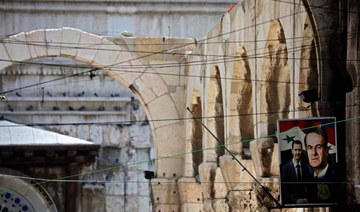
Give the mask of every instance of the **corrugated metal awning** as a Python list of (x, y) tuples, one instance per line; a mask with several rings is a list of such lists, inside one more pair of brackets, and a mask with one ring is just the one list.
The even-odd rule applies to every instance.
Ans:
[(95, 161), (95, 157), (97, 156), (100, 145), (87, 141), (53, 132), (18, 124), (4, 120), (0, 120), (0, 166), (12, 167), (13, 166), (25, 166), (23, 165), (36, 166), (63, 165), (71, 163), (85, 164), (91, 163)]
[(27, 126), (18, 124), (4, 120), (0, 120), (0, 147), (4, 145), (8, 146), (9, 145), (27, 145), (25, 146), (34, 145), (98, 145), (91, 142), (53, 132), (48, 131)]

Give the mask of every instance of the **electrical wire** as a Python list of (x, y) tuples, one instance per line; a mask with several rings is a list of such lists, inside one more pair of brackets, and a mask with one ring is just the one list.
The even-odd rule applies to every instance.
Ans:
[[(63, 183), (76, 183), (103, 184), (114, 184), (133, 183), (140, 184), (142, 183), (149, 184), (148, 180), (141, 181), (129, 180), (105, 180), (77, 179), (54, 179), (46, 178), (32, 177), (15, 175), (7, 174), (1, 174), (0, 172), (0, 177), (4, 177), (20, 179), (34, 181), (32, 180), (39, 181), (46, 181), (50, 183), (58, 182)], [(255, 183), (252, 181), (248, 181), (244, 180), (242, 181), (201, 181), (201, 184), (211, 183), (212, 184), (220, 184), (233, 183), (244, 184)], [(338, 184), (357, 185), (355, 181), (329, 182), (323, 182), (322, 180), (322, 183), (333, 184)], [(282, 185), (283, 184), (294, 184), (292, 183), (301, 184), (306, 184), (308, 185), (317, 182), (308, 182), (288, 181), (286, 182), (281, 182)], [(170, 182), (172, 181), (165, 181), (161, 183), (168, 184), (184, 184), (191, 183), (191, 184), (194, 182), (188, 182), (184, 181), (180, 182), (176, 181)], [(279, 181), (273, 181), (272, 183), (276, 184), (280, 183)]]
[[(221, 33), (217, 35), (211, 36), (213, 37), (208, 37), (198, 41), (201, 42), (218, 37), (229, 34), (234, 33), (234, 32), (244, 30), (255, 26), (251, 25), (249, 26), (242, 28), (240, 28), (235, 30), (224, 33)], [(167, 51), (176, 49), (187, 46), (187, 45), (191, 45), (194, 43), (187, 44), (189, 43), (182, 45), (181, 45), (163, 51), (157, 52), (160, 53), (165, 52)], [(277, 19), (280, 19), (292, 16), (292, 15), (299, 14), (307, 11), (305, 10), (301, 10), (303, 11), (298, 11), (298, 12), (283, 16), (284, 17), (280, 17)], [(269, 21), (265, 21), (261, 23), (258, 23), (257, 26), (263, 24), (269, 23), (273, 21), (271, 20)], [(326, 5), (328, 4), (323, 4)], [(126, 62), (128, 62), (127, 60)]]
[[(34, 84), (6, 91), (1, 92), (4, 96), (4, 94), (24, 89), (37, 86), (55, 81), (64, 79), (70, 77), (81, 75), (83, 72), (78, 73), (52, 80)], [(288, 81), (270, 80), (262, 80), (248, 79), (244, 79), (225, 77), (224, 80), (242, 80), (249, 83), (249, 82), (256, 81), (272, 83), (300, 84), (305, 84), (307, 83), (293, 82)], [(217, 59), (211, 60), (207, 60), (206, 64), (216, 64), (219, 62), (233, 62), (239, 60), (239, 56), (225, 56), (231, 58), (225, 60), (224, 57)], [(184, 64), (185, 66), (196, 65), (203, 65), (203, 61), (198, 62), (196, 61), (189, 61)], [(18, 61), (16, 62), (20, 64), (24, 64), (49, 65), (48, 63), (26, 62)], [(248, 59), (261, 58), (266, 57), (273, 52), (269, 52), (264, 54), (264, 56), (253, 57), (249, 55), (245, 58)], [(112, 68), (112, 71), (139, 73), (138, 71), (134, 71), (122, 70), (118, 68)], [(179, 74), (172, 74), (152, 72), (147, 71), (146, 74), (170, 75), (174, 75), (179, 76)], [(157, 68), (164, 68), (175, 67), (171, 65), (167, 64), (158, 64), (162, 66)], [(148, 67), (149, 68), (155, 68), (157, 67), (153, 65), (151, 66), (132, 66), (132, 68)], [(75, 66), (70, 66), (70, 67), (83, 68), (87, 68), (88, 66), (77, 65)], [(194, 77), (203, 77), (198, 75), (183, 75), (181, 76)], [(54, 66), (69, 67), (68, 65), (50, 64)], [(86, 73), (98, 70), (101, 68), (96, 68), (84, 72)], [(303, 50), (305, 46), (299, 46), (301, 47), (296, 47), (296, 49)], [(303, 60), (313, 60), (311, 59), (298, 58), (296, 59)], [(280, 59), (286, 59), (290, 60), (295, 58), (290, 58), (277, 58)], [(327, 84), (316, 84), (314, 85), (327, 86)], [(316, 60), (327, 60), (325, 59), (321, 59), (317, 58)], [(307, 47), (311, 48), (314, 46), (310, 45)], [(292, 51), (287, 51), (288, 55)], [(0, 60), (1, 61), (11, 61), (9, 60)], [(176, 67), (180, 66), (178, 62)], [(352, 61), (351, 59), (347, 61)], [(204, 76), (205, 78), (208, 76)], [(353, 35), (356, 36), (356, 34)], [(276, 52), (276, 50), (273, 51)], [(357, 85), (354, 86), (357, 87)], [(142, 73), (144, 72), (139, 72)]]
[[(315, 5), (309, 5), (310, 9), (319, 9), (330, 10), (334, 12), (334, 13), (343, 12), (352, 13), (356, 14), (360, 13), (359, 11), (346, 10), (335, 8), (324, 7), (327, 5), (331, 5), (331, 3), (327, 4), (325, 4), (317, 6)], [(288, 1), (278, 0), (272, 0), (274, 1), (286, 4), (301, 5), (303, 5), (303, 3), (297, 3)], [(0, 37), (7, 37), (15, 34), (7, 34), (5, 35), (0, 35)], [(335, 1), (334, 5), (336, 3)], [(19, 33), (14, 33), (17, 34)], [(107, 31), (106, 33), (108, 33)], [(130, 45), (132, 45), (131, 43)]]
[[(113, 43), (80, 43), (62, 42), (52, 41), (51, 43), (43, 41), (25, 41), (8, 38), (6, 39), (0, 40), (0, 43), (5, 44), (14, 44), (30, 46), (46, 47), (71, 49), (80, 50), (98, 50), (112, 52), (119, 52), (119, 50), (112, 49), (103, 47), (117, 45)], [(203, 45), (231, 43), (252, 43), (259, 42), (257, 43), (265, 42), (278, 41), (278, 39), (260, 39), (255, 41), (253, 40), (239, 40), (231, 41), (233, 40), (225, 41), (209, 41), (204, 39), (200, 41), (195, 40), (190, 42), (184, 42), (166, 43), (166, 40), (164, 41), (153, 43), (148, 42), (146, 43), (131, 43), (126, 45), (129, 46), (164, 46), (171, 45), (169, 46), (180, 45), (186, 45), (184, 46), (193, 45)], [(120, 52), (146, 53), (157, 53), (159, 52), (154, 52), (139, 50), (121, 49)], [(297, 36), (295, 37), (287, 37), (287, 39), (292, 39), (296, 40), (301, 41), (308, 36)], [(331, 37), (339, 35), (343, 35), (343, 33), (334, 33), (336, 34), (317, 36), (320, 38), (324, 38)], [(165, 52), (161, 54), (172, 54), (170, 55), (176, 54), (185, 55), (187, 54), (181, 53)], [(188, 38), (189, 40), (192, 38)], [(102, 46), (102, 48), (98, 47)]]
[[(77, 76), (81, 74), (88, 73), (100, 69), (106, 69), (109, 67), (119, 64), (128, 62), (139, 59), (147, 57), (165, 52), (176, 49), (181, 48), (188, 45), (189, 44), (186, 44), (182, 45), (168, 49), (155, 53), (151, 53), (146, 55), (140, 56), (136, 58), (131, 59), (110, 65), (100, 67), (86, 71), (77, 74), (69, 75), (72, 76)], [(202, 41), (207, 40), (225, 35), (226, 34), (234, 33), (234, 32), (246, 29), (249, 27), (245, 27), (239, 29), (224, 33), (203, 39)], [(306, 12), (306, 10), (299, 12), (288, 15), (281, 17), (277, 18), (280, 19), (297, 14), (298, 13)], [(0, 94), (2, 94), (3, 95), (7, 93), (12, 92), (19, 90), (20, 89), (11, 89), (13, 90), (2, 92)], [(260, 25), (261, 24), (272, 22), (272, 20), (268, 21), (267, 21), (260, 23), (259, 22), (256, 26)], [(35, 85), (33, 85), (25, 86), (25, 88), (29, 87), (38, 86), (36, 83)], [(54, 79), (50, 81), (52, 82), (57, 80), (55, 79)], [(46, 84), (46, 82), (42, 82), (41, 84)], [(67, 78), (66, 76), (62, 78)], [(146, 71), (145, 69), (144, 74)], [(62, 79), (61, 77), (59, 80)], [(323, 4), (326, 5), (328, 4)]]
[[(319, 9), (326, 10), (330, 11), (328, 10), (335, 12), (333, 13), (344, 12), (356, 14), (359, 14), (360, 12), (358, 11), (347, 10), (335, 8), (326, 7), (322, 6), (317, 6), (313, 4), (309, 5), (310, 9)], [(287, 1), (279, 0), (271, 0), (274, 1), (288, 4), (297, 5), (303, 5), (303, 3), (296, 3)], [(337, 2), (332, 3), (338, 5), (335, 3), (339, 3)], [(330, 4), (331, 6), (331, 3)]]
[[(151, 120), (154, 121), (158, 121), (156, 120)], [(165, 120), (161, 120), (159, 121), (163, 121)], [(195, 76), (198, 77), (200, 76)], [(278, 82), (280, 81), (275, 81)], [(140, 121), (143, 122), (145, 121)], [(237, 78), (237, 80), (238, 80), (238, 79)], [(240, 80), (241, 80), (241, 79), (240, 78)], [(180, 120), (180, 119), (179, 118), (179, 120)]]
[[(166, 157), (164, 158), (166, 158), (170, 157), (168, 156)], [(171, 157), (172, 157), (172, 156), (171, 155)]]
[[(89, 68), (94, 66), (88, 65), (71, 64), (51, 63), (46, 63), (27, 61), (19, 61), (7, 59), (0, 59), (0, 61), (7, 62), (12, 62), (20, 64), (29, 64), (60, 67), (79, 68)], [(165, 53), (163, 54), (179, 55), (183, 56), (188, 55), (190, 56), (209, 57), (219, 58), (210, 60), (211, 61), (227, 62), (228, 59), (238, 59), (237, 52), (233, 55), (221, 55), (215, 54), (217, 55), (204, 54), (194, 53), (190, 54), (182, 53)], [(145, 68), (149, 67), (154, 68), (159, 68), (178, 67), (179, 63), (170, 63), (162, 64), (164, 63), (155, 64), (147, 65), (149, 64), (141, 65), (128, 65), (116, 66), (119, 67), (134, 67), (139, 68), (143, 67)], [(324, 46), (329, 44), (326, 43), (316, 45), (304, 45), (298, 46), (291, 48), (286, 48), (287, 53), (300, 52), (298, 51), (309, 49), (313, 47), (319, 47)], [(265, 57), (272, 54), (277, 52), (273, 51), (270, 51), (259, 54), (254, 55), (250, 54), (247, 54), (248, 59), (261, 58)], [(140, 51), (126, 50), (123, 52), (144, 53), (149, 53), (156, 54), (159, 52), (149, 51)], [(203, 63), (203, 60), (198, 61), (184, 62), (186, 65), (190, 65), (196, 62)], [(288, 58), (285, 59), (301, 60), (312, 60), (314, 59), (300, 58)], [(253, 51), (267, 49), (266, 45), (265, 47), (254, 50), (247, 50), (246, 53), (252, 52)], [(348, 36), (348, 40), (350, 38), (357, 37), (357, 34), (352, 34), (354, 35)], [(317, 58), (316, 60), (329, 60), (327, 59)], [(107, 67), (114, 67), (115, 65)], [(303, 38), (309, 38), (308, 36)], [(286, 58), (278, 58), (280, 59), (284, 59)], [(359, 60), (354, 60), (357, 61)]]
[[(130, 120), (126, 121), (106, 122), (79, 122), (57, 123), (41, 123), (37, 122), (25, 123), (21, 123), (27, 126), (57, 126), (72, 125), (76, 126), (81, 125), (127, 125), (131, 123), (148, 123), (152, 122), (175, 121), (181, 121), (192, 120), (195, 118), (187, 117), (181, 117), (183, 118), (178, 118), (170, 119), (172, 118), (164, 119), (155, 119), (147, 120), (149, 119), (141, 120)], [(211, 116), (205, 116), (199, 117), (206, 120), (209, 119), (222, 119), (236, 117), (251, 116), (258, 115), (256, 116), (263, 115), (267, 115), (265, 116), (276, 114), (288, 113), (297, 112), (311, 112), (311, 108), (307, 108), (305, 109), (290, 110), (274, 111), (263, 112), (253, 113), (244, 113), (233, 115)], [(5, 127), (22, 127), (24, 126), (18, 125), (1, 125), (0, 128)], [(355, 107), (359, 107), (359, 105), (357, 104), (352, 104), (350, 105), (346, 105), (343, 107), (348, 108)], [(320, 107), (316, 109), (323, 112), (329, 108), (323, 107), (325, 108)]]
[[(166, 156), (166, 158), (167, 158), (167, 157)], [(45, 182), (45, 181), (44, 180), (44, 182)]]
[[(139, 50), (134, 50), (126, 49), (118, 50), (112, 49), (100, 48), (98, 47), (104, 45), (102, 44), (89, 44), (89, 46), (97, 46), (96, 48), (88, 47), (74, 47), (75, 43), (71, 46), (67, 46), (51, 45), (54, 43), (60, 43), (58, 42), (53, 42), (49, 45), (49, 43), (45, 42), (37, 42), (42, 44), (36, 44), (36, 45), (40, 46), (44, 47), (48, 47), (48, 46), (59, 48), (61, 47), (71, 49), (92, 50), (96, 50), (120, 52), (130, 52), (140, 54), (138, 53), (143, 53), (158, 54), (159, 52)], [(245, 41), (210, 41), (204, 40), (207, 42), (199, 42), (198, 45), (201, 44), (205, 44), (207, 45), (215, 43), (215, 44), (220, 43), (237, 43), (256, 42), (258, 43), (263, 41), (265, 42), (278, 41), (278, 39), (265, 39), (267, 40)], [(7, 43), (15, 44), (30, 45), (35, 45), (35, 44), (29, 43), (26, 41), (11, 40), (7, 41), (8, 40), (2, 40), (4, 41), (0, 41), (0, 42)], [(299, 37), (287, 37), (288, 41), (292, 39), (292, 43), (302, 42), (304, 39), (308, 39), (312, 37), (306, 36), (301, 36)], [(172, 55), (188, 55), (187, 53), (169, 52), (161, 52), (162, 56), (167, 54)], [(331, 38), (337, 35), (340, 36), (340, 35), (344, 35), (343, 33), (339, 33), (337, 34), (318, 36), (318, 38)], [(197, 54), (193, 53), (192, 55), (199, 56), (207, 56), (222, 57), (222, 55)], [(357, 37), (358, 33), (354, 33), (352, 36), (350, 33), (350, 36), (355, 37)], [(193, 45), (193, 43), (186, 43), (181, 45)], [(144, 45), (153, 45), (150, 43), (146, 43), (148, 44), (141, 44)], [(254, 50), (248, 50), (247, 52), (256, 51)], [(11, 62), (11, 60), (5, 60), (3, 61), (7, 61)], [(174, 44), (170, 44), (173, 45), (179, 45), (176, 43)], [(105, 44), (108, 45), (115, 45), (113, 44)], [(294, 40), (299, 40), (295, 42)], [(262, 48), (260, 49), (264, 49), (266, 48)], [(163, 44), (158, 44), (161, 45)]]
[[(135, 122), (139, 122), (144, 123), (144, 122), (165, 121), (173, 120), (175, 119), (164, 119), (160, 120), (146, 120), (136, 121)], [(104, 123), (98, 123), (100, 122), (94, 123), (86, 123), (89, 124), (125, 124), (130, 122), (128, 121), (124, 121), (126, 122), (118, 123), (120, 122)], [(283, 111), (279, 112), (268, 112), (271, 113), (279, 113), (288, 112), (305, 111), (302, 109), (298, 110)], [(267, 115), (264, 113), (253, 113), (249, 114), (239, 114), (239, 116), (246, 115), (259, 115), (263, 114)], [(77, 125), (82, 123), (65, 123), (66, 125), (73, 124)], [(182, 118), (178, 119), (175, 120), (184, 120), (183, 118)], [(355, 107), (357, 106), (355, 103), (354, 105), (350, 105)], [(42, 125), (39, 123), (35, 124), (33, 125)], [(320, 111), (323, 109), (319, 108)], [(351, 106), (347, 106), (345, 107), (349, 107)], [(238, 116), (237, 114), (236, 116)], [(208, 118), (210, 118), (209, 116)], [(217, 118), (219, 118), (218, 116)], [(30, 123), (29, 125), (31, 125)]]
[[(185, 152), (177, 154), (170, 154), (165, 156), (161, 156), (153, 159), (151, 160), (146, 160), (128, 163), (129, 164), (123, 164), (116, 166), (106, 168), (102, 169), (99, 169), (88, 172), (75, 174), (57, 178), (53, 179), (47, 179), (45, 180), (41, 178), (37, 178), (37, 179), (42, 182), (38, 182), (35, 184), (42, 184), (50, 182), (67, 182), (63, 180), (65, 180), (73, 178), (82, 177), (92, 174), (107, 171), (119, 171), (127, 167), (134, 166), (143, 163), (147, 163), (155, 161), (173, 158), (181, 157), (185, 155), (195, 153), (195, 152), (211, 150), (223, 147), (224, 146), (236, 145), (236, 144), (249, 142), (254, 141), (265, 138), (277, 137), (279, 135), (283, 133), (288, 133), (288, 130), (287, 132), (277, 133), (257, 138), (248, 139), (240, 140), (241, 141), (230, 142), (229, 144), (217, 145), (212, 147), (204, 148), (187, 152)], [(352, 117), (352, 118), (326, 123), (326, 125), (330, 125), (335, 124), (358, 120), (360, 119), (360, 117)], [(312, 126), (310, 127), (300, 128), (301, 130), (313, 128), (319, 126)], [(13, 175), (15, 176), (13, 177), (19, 177), (17, 176)]]

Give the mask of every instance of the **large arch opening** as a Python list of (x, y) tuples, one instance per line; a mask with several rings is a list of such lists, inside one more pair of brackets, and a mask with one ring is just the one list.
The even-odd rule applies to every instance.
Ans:
[(262, 131), (263, 135), (271, 135), (275, 133), (276, 127), (276, 120), (282, 118), (287, 118), (289, 113), (290, 97), (291, 99), (290, 90), (290, 72), (287, 64), (288, 60), (288, 54), (284, 32), (281, 24), (279, 20), (274, 20), (270, 26), (265, 47), (265, 54), (263, 62), (263, 67), (261, 79), (260, 108), (261, 115), (260, 116), (261, 123), (266, 123), (267, 128)]
[[(141, 76), (145, 69), (135, 55), (133, 55), (107, 39), (74, 29), (65, 28), (57, 30), (37, 30), (12, 36), (0, 45), (2, 62), (0, 62), (1, 76), (1, 90), (6, 97), (6, 101), (1, 101), (2, 118), (15, 120), (20, 123), (38, 123), (38, 127), (49, 129), (56, 132), (92, 141), (102, 146), (97, 162), (83, 171), (87, 173), (93, 171), (97, 174), (88, 175), (82, 179), (89, 181), (101, 181), (100, 185), (86, 184), (79, 186), (84, 200), (94, 200), (87, 203), (96, 202), (105, 209), (109, 205), (120, 204), (124, 210), (129, 210), (126, 202), (148, 202), (146, 210), (151, 208), (151, 200), (147, 180), (139, 178), (144, 170), (155, 170), (153, 160), (157, 153), (152, 136), (153, 123), (147, 121), (147, 117), (151, 114), (150, 109), (142, 106), (154, 100), (157, 96), (145, 95), (138, 82), (134, 87), (134, 82)], [(50, 81), (56, 78), (64, 78), (59, 83), (44, 84), (41, 82)], [(26, 89), (16, 89), (30, 84), (39, 84)], [(95, 71), (82, 73), (84, 68)], [(154, 91), (151, 85), (147, 85), (148, 91)], [(146, 76), (140, 81), (146, 82)], [(86, 206), (82, 208), (91, 208), (92, 206)], [(93, 67), (100, 67), (99, 71)], [(108, 194), (112, 198), (105, 198)], [(73, 77), (67, 76), (77, 76), (77, 80)], [(163, 81), (157, 81), (158, 85)], [(14, 92), (6, 92), (15, 89)], [(138, 165), (127, 165), (134, 163)], [(142, 191), (140, 195), (137, 191)]]
[(230, 108), (229, 115), (230, 122), (229, 129), (229, 150), (235, 153), (240, 154), (244, 157), (249, 154), (249, 141), (254, 138), (253, 123), (253, 112), (252, 89), (251, 74), (246, 52), (245, 47), (240, 47), (238, 51), (235, 53), (236, 61), (234, 62), (232, 78), (231, 85)]
[[(28, 60), (22, 64), (10, 66), (1, 72), (1, 91), (7, 91), (23, 87), (29, 84), (34, 84), (44, 82), (56, 81), (25, 89), (21, 89), (6, 95), (6, 101), (2, 102), (1, 113), (4, 119), (28, 125), (34, 125), (43, 129), (93, 142), (101, 145), (98, 156), (94, 164), (86, 169), (79, 179), (86, 181), (78, 186), (82, 194), (81, 208), (90, 209), (89, 200), (94, 200), (105, 208), (114, 201), (105, 197), (112, 196), (125, 200), (122, 205), (124, 210), (129, 207), (128, 202), (135, 198), (147, 198), (151, 206), (150, 190), (144, 188), (147, 180), (139, 178), (147, 170), (154, 171), (154, 147), (151, 129), (143, 108), (139, 101), (129, 89), (124, 87), (117, 81), (103, 72), (99, 71), (77, 75), (73, 77), (65, 77), (73, 74), (80, 73), (91, 68), (87, 64), (70, 59), (53, 57)], [(51, 175), (52, 178), (60, 178), (67, 173), (59, 173), (59, 176)], [(133, 190), (142, 190), (141, 195), (134, 194)], [(54, 199), (65, 195), (60, 191)], [(91, 183), (91, 181), (99, 181), (99, 183)], [(55, 80), (64, 77), (64, 80)], [(102, 197), (98, 194), (102, 192)], [(138, 161), (144, 162), (137, 164)], [(137, 165), (128, 165), (133, 163)]]

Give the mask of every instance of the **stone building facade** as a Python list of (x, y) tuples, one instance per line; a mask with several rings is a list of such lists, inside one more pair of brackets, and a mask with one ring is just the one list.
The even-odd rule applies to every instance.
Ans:
[[(1, 102), (1, 117), (15, 122), (33, 125), (52, 131), (88, 140), (101, 145), (101, 149), (95, 164), (90, 167), (84, 167), (83, 174), (97, 170), (108, 170), (82, 177), (83, 183), (78, 185), (77, 207), (79, 211), (113, 211), (123, 210), (148, 211), (152, 207), (148, 182), (144, 177), (143, 171), (147, 170), (154, 171), (155, 155), (152, 134), (143, 107), (133, 93), (104, 72), (96, 71), (82, 75), (83, 70), (92, 69), (87, 60), (73, 60), (75, 56), (45, 54), (41, 56), (37, 47), (38, 56), (23, 63), (12, 58), (12, 65), (1, 72), (1, 91), (38, 83), (38, 81), (50, 81), (70, 75), (75, 75), (50, 86), (44, 85), (6, 94), (6, 101)], [(29, 32), (35, 29), (57, 28), (65, 26), (83, 30), (84, 32), (70, 29), (53, 31), (55, 36), (63, 41), (70, 51), (79, 48), (90, 49), (98, 45), (87, 47), (86, 42), (101, 42), (106, 40), (105, 36), (113, 37), (110, 42), (127, 48), (131, 51), (140, 51), (147, 52), (152, 46), (163, 45), (162, 36), (170, 40), (164, 45), (174, 45), (183, 40), (169, 39), (170, 37), (194, 37), (201, 38), (219, 18), (235, 1), (231, 0), (203, 2), (195, 1), (174, 1), (170, 3), (158, 1), (70, 1), (63, 2), (54, 1), (4, 1), (0, 3), (0, 13), (2, 26), (0, 30), (1, 38), (20, 32)], [(46, 178), (59, 178), (65, 175), (61, 170), (51, 171), (37, 168), (35, 172), (21, 170), (33, 177)], [(56, 196), (60, 198), (53, 197), (60, 211), (65, 211), (64, 201), (66, 192), (62, 183)], [(42, 46), (41, 39), (36, 42), (39, 32), (34, 36), (27, 36), (34, 46)], [(133, 34), (140, 35), (161, 37), (161, 39), (141, 39), (133, 37)], [(80, 33), (84, 42), (82, 46), (74, 45), (80, 38)], [(108, 56), (120, 49), (116, 47), (106, 52)], [(157, 42), (142, 49), (143, 44)], [(107, 49), (108, 43), (104, 43), (102, 49)], [(57, 64), (52, 66), (42, 63)], [(136, 161), (144, 161), (140, 165)]]
[[(1, 61), (0, 66), (2, 70), (20, 61), (26, 61), (44, 57), (61, 57), (70, 58), (98, 68), (102, 72), (129, 89), (137, 97), (143, 108), (150, 125), (154, 148), (154, 164), (155, 178), (150, 179), (152, 211), (265, 211), (277, 206), (233, 159), (233, 154), (277, 199), (279, 192), (278, 148), (275, 135), (277, 119), (334, 116), (338, 119), (339, 160), (346, 183), (346, 207), (354, 211), (359, 205), (359, 162), (358, 91), (358, 45), (359, 37), (354, 30), (359, 22), (357, 12), (360, 4), (356, 1), (288, 1), (244, 0), (224, 15), (203, 40), (130, 37), (104, 37), (69, 28), (37, 30), (18, 34), (6, 38), (0, 45)], [(299, 92), (316, 87), (322, 96), (320, 102), (304, 103), (298, 96)], [(202, 127), (194, 118), (195, 113), (208, 128)], [(213, 135), (225, 144), (229, 151), (220, 145)], [(73, 48), (91, 45), (96, 49)], [(112, 203), (121, 205), (121, 200), (117, 199)], [(111, 156), (115, 154), (110, 152), (103, 155)], [(48, 45), (33, 45), (38, 42)]]

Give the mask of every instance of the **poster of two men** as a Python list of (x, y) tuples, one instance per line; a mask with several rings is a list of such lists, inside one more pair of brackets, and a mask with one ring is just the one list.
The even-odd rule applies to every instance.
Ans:
[(280, 190), (281, 204), (284, 206), (295, 207), (337, 205), (337, 193), (338, 182), (336, 169), (338, 161), (337, 157), (336, 124), (335, 118), (329, 118), (290, 119), (284, 120), (278, 120), (278, 136), (280, 164)]

